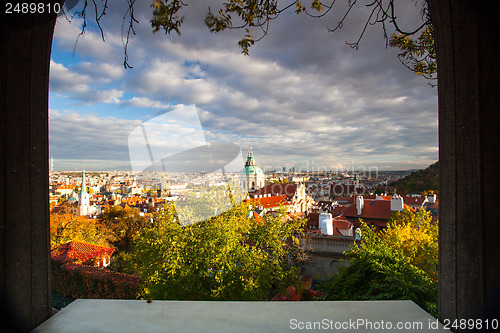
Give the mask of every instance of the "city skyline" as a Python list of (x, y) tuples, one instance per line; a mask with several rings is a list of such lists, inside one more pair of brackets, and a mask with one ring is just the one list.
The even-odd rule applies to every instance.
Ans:
[[(102, 41), (99, 31), (91, 23), (74, 50), (80, 27), (76, 19), (70, 25), (63, 16), (58, 18), (52, 52), (50, 90), (50, 153), (54, 158), (54, 170), (81, 170), (84, 163), (87, 170), (131, 170), (127, 138), (134, 129), (162, 114), (183, 106), (196, 105), (206, 142), (227, 142), (237, 144), (245, 158), (247, 149), (254, 148), (257, 161), (263, 168), (302, 167), (309, 165), (336, 170), (376, 167), (380, 170), (401, 170), (425, 168), (437, 160), (437, 90), (427, 85), (428, 81), (417, 76), (402, 66), (397, 57), (397, 50), (385, 47), (382, 27), (370, 27), (361, 42), (359, 50), (352, 50), (344, 41), (355, 41), (362, 29), (363, 7), (353, 12), (344, 28), (334, 33), (326, 31), (339, 19), (336, 15), (316, 20), (292, 12), (284, 14), (270, 26), (269, 35), (250, 48), (250, 56), (242, 56), (236, 43), (245, 31), (232, 31), (214, 35), (202, 23), (209, 5), (219, 9), (220, 3), (189, 3), (181, 36), (152, 33), (149, 23), (151, 11), (147, 3), (136, 3), (137, 35), (131, 37), (128, 52), (130, 69), (124, 70), (121, 25), (125, 8), (122, 3), (112, 3), (102, 23), (106, 42)], [(411, 5), (401, 10), (402, 23), (414, 27), (420, 9)], [(178, 137), (178, 142), (190, 142), (190, 133)]]

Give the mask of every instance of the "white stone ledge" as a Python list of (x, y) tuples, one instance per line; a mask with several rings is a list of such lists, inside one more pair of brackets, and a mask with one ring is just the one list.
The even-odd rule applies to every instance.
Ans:
[[(305, 331), (380, 332), (386, 331), (399, 332), (430, 332), (445, 331), (439, 323), (439, 329), (432, 329), (431, 325), (437, 325), (436, 320), (411, 301), (355, 301), (301, 302), (211, 302), (179, 301), (155, 301), (149, 302), (137, 300), (100, 300), (78, 299), (39, 326), (34, 332), (40, 333), (107, 332), (113, 333), (162, 332), (289, 332)], [(413, 328), (406, 330), (397, 328), (398, 323), (406, 324), (421, 323), (422, 329)], [(301, 325), (314, 325), (314, 321), (318, 323), (315, 330), (300, 329)], [(344, 329), (335, 329), (335, 325), (344, 324)], [(353, 323), (360, 323), (365, 322), (354, 328)], [(390, 324), (392, 329), (386, 330)], [(385, 330), (379, 329), (385, 326)], [(371, 322), (372, 328), (368, 327)]]

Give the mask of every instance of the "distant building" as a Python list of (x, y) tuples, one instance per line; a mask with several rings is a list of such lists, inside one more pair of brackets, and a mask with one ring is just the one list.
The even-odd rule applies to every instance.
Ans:
[(306, 193), (306, 188), (304, 184), (296, 184), (288, 183), (284, 184), (278, 183), (273, 183), (271, 184), (267, 184), (261, 188), (254, 191), (250, 191), (249, 195), (251, 199), (271, 197), (276, 196), (280, 196), (286, 199), (289, 204), (288, 209), (289, 213), (295, 213), (300, 212), (304, 213), (310, 210), (314, 204), (314, 200)]
[(165, 198), (169, 196), (170, 194), (170, 190), (168, 185), (165, 180), (161, 180), (160, 183), (160, 187), (158, 191), (157, 192), (157, 197), (161, 198)]

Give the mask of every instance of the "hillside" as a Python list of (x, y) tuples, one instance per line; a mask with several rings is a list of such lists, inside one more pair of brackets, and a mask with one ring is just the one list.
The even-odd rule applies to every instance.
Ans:
[(390, 186), (394, 186), (399, 194), (404, 195), (408, 193), (421, 193), (425, 191), (434, 191), (434, 193), (437, 193), (439, 189), (439, 161), (424, 169), (412, 172), (411, 174), (397, 181), (390, 184)]

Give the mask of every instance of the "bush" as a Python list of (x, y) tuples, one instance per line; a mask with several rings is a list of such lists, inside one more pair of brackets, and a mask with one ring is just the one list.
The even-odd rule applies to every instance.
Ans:
[(66, 297), (94, 299), (136, 299), (137, 297), (140, 279), (130, 275), (114, 272), (106, 269), (73, 263), (63, 263), (52, 260), (52, 287), (54, 291)]
[(302, 252), (297, 233), (302, 233), (304, 220), (289, 220), (283, 212), (277, 212), (275, 216), (267, 215), (259, 219), (249, 218), (248, 204), (242, 204), (206, 221), (184, 226), (179, 223), (172, 206), (166, 205), (164, 210), (159, 212), (156, 228), (144, 229), (137, 237), (132, 258), (133, 269), (141, 277), (143, 290), (141, 297), (148, 299), (205, 300), (221, 301), (226, 300), (268, 300), (288, 287), (297, 285), (299, 269), (297, 262)]
[[(362, 222), (361, 227), (363, 240), (360, 245), (355, 245), (345, 253), (350, 260), (350, 266), (341, 267), (338, 273), (320, 287), (325, 293), (324, 300), (411, 300), (432, 315), (437, 317), (437, 270), (434, 272), (434, 267), (437, 263), (437, 226), (431, 225), (427, 222), (428, 217), (423, 211), (410, 217), (407, 213), (399, 215), (389, 223), (388, 229), (379, 234)], [(417, 245), (412, 242), (413, 237), (421, 242)], [(403, 239), (407, 245), (401, 243)], [(404, 221), (403, 217), (409, 217)], [(411, 231), (407, 232), (409, 226)]]

